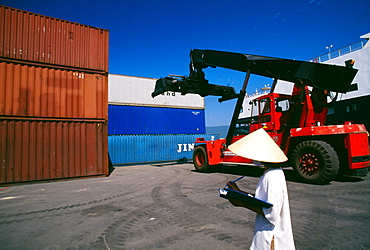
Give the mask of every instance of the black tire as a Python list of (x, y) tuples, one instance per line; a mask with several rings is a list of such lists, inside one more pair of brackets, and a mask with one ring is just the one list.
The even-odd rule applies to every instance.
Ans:
[(195, 147), (194, 151), (193, 152), (193, 163), (196, 170), (200, 172), (209, 172), (211, 168), (211, 167), (208, 163), (208, 159), (205, 146), (200, 145), (200, 146)]
[(329, 144), (323, 141), (305, 141), (298, 144), (294, 149), (291, 156), (291, 160), (293, 168), (302, 179), (307, 182), (317, 184), (326, 184), (333, 180), (338, 173), (339, 169), (339, 160), (338, 156), (333, 147)]

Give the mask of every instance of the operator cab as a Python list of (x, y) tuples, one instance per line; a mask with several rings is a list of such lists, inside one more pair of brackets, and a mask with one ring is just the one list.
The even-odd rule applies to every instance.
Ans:
[(249, 103), (251, 107), (251, 116), (247, 118), (239, 119), (238, 124), (235, 135), (245, 135), (256, 130), (260, 128), (264, 128), (268, 132), (274, 132), (276, 133), (282, 130), (283, 127), (287, 127), (288, 116), (291, 106), (290, 102), (291, 96), (287, 95), (279, 94), (275, 93), (271, 93), (266, 95), (259, 97), (253, 100)]
[(270, 93), (270, 94), (259, 97), (251, 101), (251, 112), (252, 116), (250, 120), (250, 133), (260, 128), (264, 128), (267, 132), (279, 132), (282, 128), (286, 126), (287, 120), (288, 112), (290, 108), (290, 96), (276, 93)]

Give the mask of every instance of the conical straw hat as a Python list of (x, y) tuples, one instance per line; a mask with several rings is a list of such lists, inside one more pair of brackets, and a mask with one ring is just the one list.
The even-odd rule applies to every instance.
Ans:
[(229, 146), (228, 149), (237, 155), (250, 159), (257, 161), (263, 162), (278, 163), (287, 161), (288, 159), (284, 153), (271, 137), (268, 134), (263, 128), (261, 128), (251, 133), (239, 140)]

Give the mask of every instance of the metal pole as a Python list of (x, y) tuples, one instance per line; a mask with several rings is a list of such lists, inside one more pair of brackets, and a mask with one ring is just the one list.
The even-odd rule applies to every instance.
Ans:
[(333, 45), (331, 45), (325, 48), (329, 50), (328, 57), (330, 61), (331, 58), (331, 47), (333, 47)]
[(237, 102), (234, 111), (233, 116), (231, 121), (226, 139), (226, 146), (228, 146), (231, 144), (232, 138), (233, 138), (235, 129), (239, 115), (242, 108), (242, 105), (246, 94), (246, 90), (250, 77), (251, 73), (250, 70), (248, 70), (242, 87), (238, 96)]

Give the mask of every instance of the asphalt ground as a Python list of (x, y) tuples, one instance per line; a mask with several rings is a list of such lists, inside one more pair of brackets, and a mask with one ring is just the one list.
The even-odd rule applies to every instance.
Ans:
[[(224, 166), (212, 173), (200, 173), (193, 170), (192, 164), (165, 164), (116, 167), (109, 177), (81, 179), (4, 187), (0, 187), (0, 249), (187, 249), (248, 249), (253, 235), (255, 213), (247, 209), (234, 207), (225, 199), (218, 197), (218, 188), (224, 187), (225, 183), (243, 175), (247, 176), (237, 183), (244, 190), (253, 192), (262, 172), (262, 168), (239, 166)], [(294, 237), (297, 249), (370, 249), (370, 176), (363, 178), (344, 178), (333, 181), (328, 185), (314, 185), (302, 183), (295, 179), (292, 169), (285, 170), (288, 188)]]

